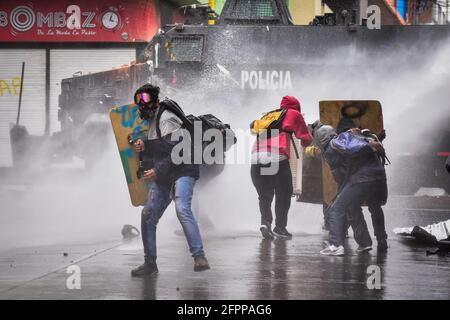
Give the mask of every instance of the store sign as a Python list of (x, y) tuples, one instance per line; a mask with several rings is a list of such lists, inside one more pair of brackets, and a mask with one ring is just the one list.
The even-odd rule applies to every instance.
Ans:
[(131, 1), (115, 0), (101, 0), (91, 1), (85, 0), (21, 1), (13, 0), (0, 6), (0, 41), (24, 41), (77, 42), (81, 41), (112, 42), (121, 42), (148, 41), (157, 31), (159, 27), (159, 15), (152, 0)]

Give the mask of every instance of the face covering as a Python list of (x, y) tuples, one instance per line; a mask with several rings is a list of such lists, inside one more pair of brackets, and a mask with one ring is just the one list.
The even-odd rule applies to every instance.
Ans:
[(157, 108), (155, 103), (150, 103), (152, 104), (140, 104), (138, 105), (139, 109), (139, 114), (140, 118), (144, 120), (148, 120), (152, 119), (155, 115), (156, 111)]

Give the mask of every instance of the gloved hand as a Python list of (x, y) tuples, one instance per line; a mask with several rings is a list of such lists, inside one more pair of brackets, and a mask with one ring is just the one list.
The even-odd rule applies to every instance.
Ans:
[(320, 149), (314, 146), (309, 146), (305, 148), (305, 154), (306, 156), (311, 158), (317, 156), (321, 154), (321, 153)]

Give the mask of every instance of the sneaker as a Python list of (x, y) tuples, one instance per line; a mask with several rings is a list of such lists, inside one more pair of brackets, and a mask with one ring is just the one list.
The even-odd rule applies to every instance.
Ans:
[(378, 243), (377, 246), (377, 251), (382, 252), (386, 252), (388, 249), (388, 244), (386, 239), (384, 239), (376, 242)]
[(274, 239), (274, 235), (270, 227), (264, 224), (260, 226), (260, 229), (261, 233), (264, 239), (270, 240)]
[(157, 267), (156, 263), (145, 263), (140, 266), (136, 268), (131, 271), (131, 276), (134, 277), (140, 277), (154, 275), (158, 273), (159, 272)]
[(372, 246), (364, 246), (366, 247), (359, 246), (356, 251), (358, 252), (356, 253), (363, 253), (368, 252), (372, 250)]
[(194, 259), (194, 271), (197, 272), (204, 271), (210, 269), (210, 266), (205, 256), (201, 255), (202, 256), (195, 256)]
[(344, 254), (344, 247), (341, 245), (337, 247), (333, 245), (331, 245), (326, 248), (320, 251), (320, 254), (330, 256), (343, 256)]
[(284, 239), (292, 239), (292, 234), (288, 232), (286, 228), (276, 227), (273, 229), (273, 233), (277, 238)]

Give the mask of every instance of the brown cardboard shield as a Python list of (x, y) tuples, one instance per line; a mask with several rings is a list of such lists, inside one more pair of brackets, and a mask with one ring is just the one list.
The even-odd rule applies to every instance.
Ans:
[[(384, 128), (383, 121), (382, 108), (379, 101), (361, 100), (349, 100), (345, 101), (319, 101), (320, 115), (320, 120), (323, 124), (330, 125), (336, 128), (342, 119), (346, 117), (352, 120), (356, 126), (362, 129), (368, 129), (377, 134), (381, 133)], [(325, 161), (322, 161), (323, 200), (325, 205), (329, 205), (336, 196), (337, 186), (332, 176), (329, 168)]]
[(148, 194), (148, 189), (144, 181), (137, 178), (137, 171), (139, 164), (139, 156), (133, 149), (130, 140), (135, 140), (138, 138), (145, 138), (148, 131), (148, 121), (141, 119), (138, 114), (138, 109), (137, 105), (131, 104), (111, 109), (110, 114), (111, 123), (118, 147), (121, 160), (132, 204), (134, 206), (144, 205)]
[[(342, 119), (346, 117), (351, 119), (357, 127), (364, 129), (368, 129), (377, 134), (384, 130), (381, 104), (377, 101), (363, 100), (344, 100), (340, 101), (319, 101), (320, 117), (320, 121), (324, 124), (330, 125), (336, 128)], [(321, 156), (311, 157), (302, 156), (302, 177), (301, 181), (302, 185), (300, 189), (302, 193), (297, 194), (297, 200), (302, 202), (315, 203), (323, 203), (325, 207), (329, 205), (336, 196), (337, 187), (326, 162), (322, 160)]]

